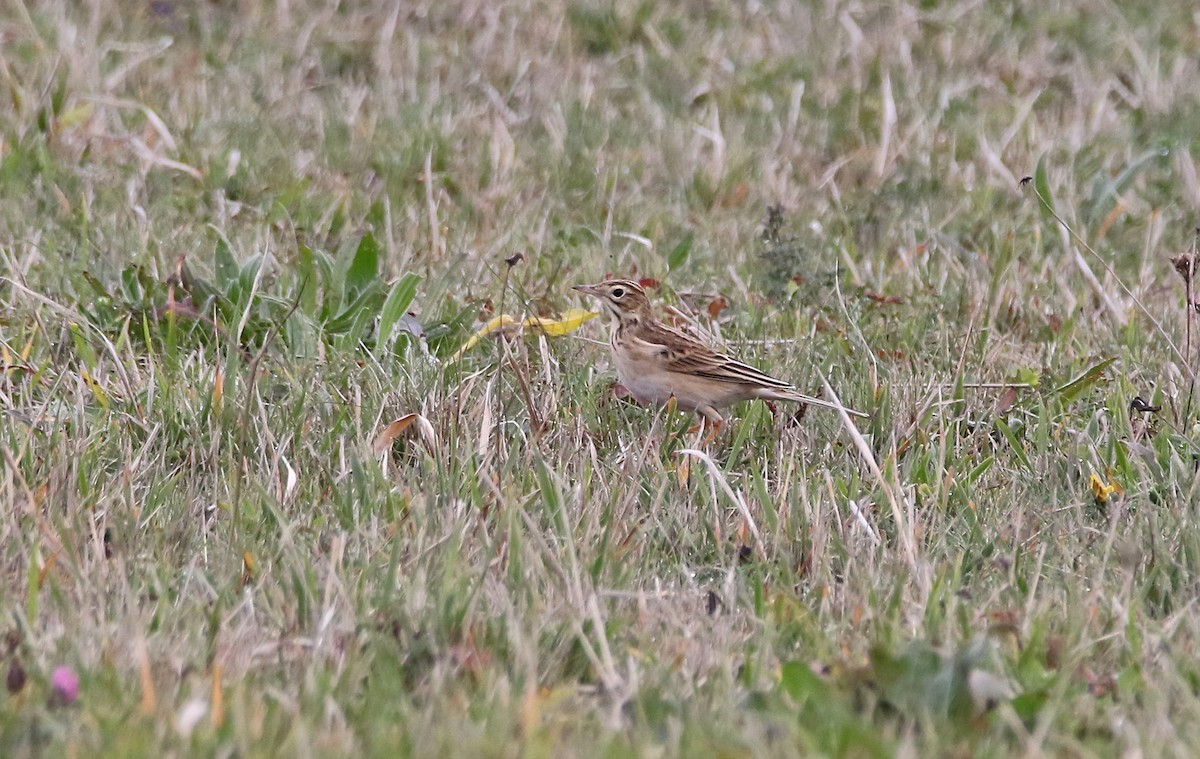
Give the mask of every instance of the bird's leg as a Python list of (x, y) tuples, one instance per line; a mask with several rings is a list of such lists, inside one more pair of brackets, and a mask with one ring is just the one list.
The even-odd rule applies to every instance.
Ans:
[(692, 428), (689, 432), (696, 431), (708, 430), (708, 434), (703, 439), (700, 444), (701, 447), (706, 448), (714, 442), (724, 424), (724, 421), (720, 414), (711, 406), (697, 408), (697, 413), (701, 416), (701, 420), (699, 424)]

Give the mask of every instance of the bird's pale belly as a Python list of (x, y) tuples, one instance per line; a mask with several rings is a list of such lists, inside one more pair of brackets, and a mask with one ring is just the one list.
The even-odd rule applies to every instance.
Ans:
[[(619, 351), (614, 357), (619, 381), (636, 401), (645, 404), (662, 404), (675, 394), (675, 383), (669, 373), (657, 371), (648, 371), (643, 362), (633, 362), (622, 359), (623, 357)], [(684, 400), (677, 397), (678, 403)]]
[(636, 371), (629, 364), (618, 359), (616, 363), (618, 379), (636, 401), (643, 404), (662, 405), (673, 397), (678, 407), (683, 410), (694, 411), (703, 407), (728, 405), (739, 398), (725, 395), (737, 395), (738, 385), (730, 383), (715, 383), (673, 372), (657, 371), (646, 371), (643, 366), (636, 367), (643, 371)]

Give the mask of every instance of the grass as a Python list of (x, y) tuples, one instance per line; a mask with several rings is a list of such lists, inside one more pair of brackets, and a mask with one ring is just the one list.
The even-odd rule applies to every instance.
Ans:
[[(216, 755), (1189, 756), (1200, 737), (1197, 492), (1196, 355), (1174, 256), (1195, 251), (1200, 23), (1188, 2), (1035, 4), (573, 3), (119, 3), (17, 2), (0, 23), (0, 366), (0, 658), (10, 690), (0, 714), (0, 753), (7, 755)], [(825, 376), (847, 404), (873, 413), (854, 436), (834, 414), (743, 404), (721, 439), (697, 457), (683, 416), (618, 399), (598, 320), (561, 337), (497, 332), (455, 355), (494, 316), (554, 316), (581, 305), (568, 286), (609, 274), (659, 279), (662, 308), (765, 369), (817, 394)], [(77, 698), (51, 683), (63, 665), (80, 677)], [(395, 419), (411, 424), (391, 441), (377, 437)]]

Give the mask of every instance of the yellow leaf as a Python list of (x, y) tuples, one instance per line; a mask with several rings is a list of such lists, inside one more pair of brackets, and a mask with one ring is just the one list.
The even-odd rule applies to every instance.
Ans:
[(1114, 477), (1113, 469), (1110, 466), (1106, 471), (1110, 486), (1114, 489), (1116, 495), (1124, 495), (1125, 491), (1123, 487)]
[(507, 314), (503, 314), (493, 318), (488, 322), (469, 339), (455, 354), (454, 360), (458, 360), (466, 351), (473, 347), (484, 337), (491, 333), (508, 325), (516, 322), (515, 318)]
[(536, 328), (548, 336), (560, 336), (568, 334), (579, 328), (583, 323), (599, 315), (597, 312), (586, 309), (571, 309), (563, 313), (561, 319), (555, 320), (538, 317), (529, 317), (523, 322), (523, 326)]
[(223, 398), (223, 371), (218, 367), (215, 377), (211, 397), (213, 410), (220, 410)]
[(60, 115), (58, 121), (59, 125), (63, 128), (71, 128), (77, 126), (90, 118), (93, 112), (93, 107), (89, 102), (73, 107), (67, 110)]
[(690, 458), (683, 456), (680, 459), (675, 472), (678, 484), (682, 488), (687, 488), (690, 477)]
[(254, 558), (250, 552), (246, 551), (243, 555), (243, 573), (242, 580), (243, 586), (253, 583), (256, 572), (256, 566)]
[(1096, 504), (1106, 504), (1110, 495), (1118, 490), (1118, 486), (1111, 484), (1107, 484), (1093, 472), (1090, 476), (1089, 482)]
[(86, 369), (81, 369), (80, 373), (82, 378), (88, 386), (97, 402), (104, 408), (109, 408), (110, 404), (107, 396), (99, 384), (90, 374)]

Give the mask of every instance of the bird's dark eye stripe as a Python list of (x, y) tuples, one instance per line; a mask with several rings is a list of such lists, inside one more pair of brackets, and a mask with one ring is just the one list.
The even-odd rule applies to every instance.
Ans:
[(612, 289), (612, 296), (615, 298), (621, 298), (625, 293), (624, 289), (620, 287)]

